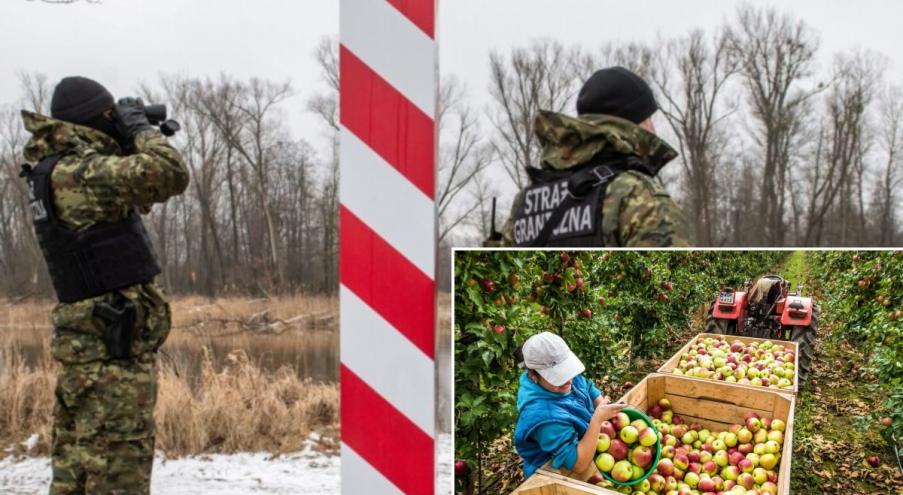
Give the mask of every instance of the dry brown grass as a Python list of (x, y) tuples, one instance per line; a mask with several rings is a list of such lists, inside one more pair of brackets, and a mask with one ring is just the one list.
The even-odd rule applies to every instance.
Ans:
[[(278, 349), (290, 344), (287, 354), (298, 353), (302, 346), (313, 346), (312, 352), (329, 352), (336, 337), (334, 328), (315, 330), (288, 328), (285, 335), (250, 335), (240, 327), (248, 321), (271, 323), (313, 313), (327, 319), (337, 310), (336, 298), (308, 298), (300, 296), (270, 300), (180, 298), (174, 302), (174, 331), (166, 346), (181, 350), (180, 359), (161, 358), (159, 370), (159, 393), (156, 411), (157, 425), (157, 448), (170, 456), (218, 452), (253, 451), (286, 452), (302, 449), (305, 438), (314, 430), (325, 438), (320, 447), (334, 449), (338, 430), (338, 386), (333, 383), (318, 383), (300, 378), (295, 365), (279, 366), (285, 356), (269, 359)], [(20, 443), (34, 433), (39, 435), (38, 443), (27, 454), (47, 455), (49, 448), (56, 366), (50, 356), (49, 302), (25, 302), (2, 305), (0, 315), (0, 458), (8, 445), (13, 453), (26, 453)], [(259, 359), (252, 359), (242, 346), (258, 345), (261, 340), (269, 339)], [(218, 337), (228, 343), (214, 352), (206, 345)]]

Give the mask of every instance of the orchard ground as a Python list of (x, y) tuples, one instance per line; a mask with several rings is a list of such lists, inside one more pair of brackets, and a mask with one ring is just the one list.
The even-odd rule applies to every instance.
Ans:
[[(903, 411), (888, 411), (886, 401), (891, 385), (877, 375), (867, 355), (833, 333), (845, 314), (832, 315), (825, 303), (829, 296), (823, 283), (834, 275), (821, 267), (813, 272), (811, 252), (793, 252), (765, 271), (781, 275), (792, 282), (792, 291), (801, 280), (804, 295), (813, 297), (821, 308), (820, 323), (813, 370), (810, 380), (797, 399), (793, 441), (794, 452), (791, 479), (792, 493), (843, 493), (876, 494), (903, 493), (903, 474), (898, 467), (892, 447), (880, 432), (888, 430), (880, 422), (882, 417), (903, 415)], [(626, 372), (615, 380), (595, 381), (606, 396), (618, 398), (648, 374), (656, 371), (663, 362), (703, 329), (708, 307), (708, 302), (692, 309), (689, 324), (682, 328), (668, 328), (664, 357), (634, 358)], [(482, 458), (483, 493), (509, 492), (523, 480), (521, 462), (513, 447), (510, 432), (489, 443)], [(879, 458), (879, 466), (871, 467), (866, 460), (874, 455)], [(719, 286), (707, 288), (713, 298)], [(840, 254), (852, 257), (854, 252)], [(903, 265), (903, 255), (897, 259)]]

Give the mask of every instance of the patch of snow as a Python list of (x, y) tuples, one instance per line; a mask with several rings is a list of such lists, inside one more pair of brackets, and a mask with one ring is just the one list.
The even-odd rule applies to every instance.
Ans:
[[(340, 493), (340, 457), (316, 453), (311, 447), (320, 439), (312, 436), (305, 443), (305, 449), (299, 453), (277, 456), (266, 453), (242, 453), (226, 455), (210, 455), (171, 459), (158, 456), (155, 460), (151, 494), (180, 495), (214, 494), (219, 495), (295, 495), (331, 495)], [(50, 461), (47, 457), (38, 458), (10, 456), (0, 461), (0, 493), (11, 495), (42, 495), (47, 492), (51, 476)], [(444, 433), (437, 438), (437, 494), (450, 495), (453, 489), (452, 460), (452, 436)]]
[(37, 444), (39, 440), (39, 435), (36, 433), (32, 433), (26, 440), (20, 443), (24, 448), (25, 446), (26, 451), (31, 451)]

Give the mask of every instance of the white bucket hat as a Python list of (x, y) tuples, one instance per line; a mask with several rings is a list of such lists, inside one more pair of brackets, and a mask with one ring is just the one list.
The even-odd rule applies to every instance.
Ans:
[(585, 367), (578, 357), (571, 351), (563, 339), (559, 336), (549, 332), (542, 332), (531, 337), (525, 342), (522, 349), (525, 367), (536, 371), (546, 380), (554, 386), (560, 386), (584, 371)]

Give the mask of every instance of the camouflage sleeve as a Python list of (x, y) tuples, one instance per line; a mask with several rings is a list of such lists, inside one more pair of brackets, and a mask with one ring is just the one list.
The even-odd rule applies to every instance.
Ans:
[(158, 130), (148, 130), (138, 134), (135, 139), (135, 153), (125, 156), (113, 156), (96, 153), (84, 157), (77, 175), (83, 186), (90, 188), (99, 197), (106, 197), (110, 201), (128, 207), (142, 207), (166, 201), (170, 197), (180, 194), (186, 189), (189, 181), (188, 169), (177, 151)]
[(514, 220), (515, 212), (520, 206), (523, 200), (523, 191), (519, 191), (516, 195), (512, 203), (511, 211), (502, 229), (502, 240), (500, 246), (503, 247), (512, 247), (516, 245), (514, 241)]
[(607, 246), (634, 247), (684, 247), (690, 245), (687, 223), (683, 212), (674, 202), (664, 189), (650, 178), (634, 172), (626, 172), (618, 176), (609, 186), (602, 207), (603, 221), (603, 235)]

